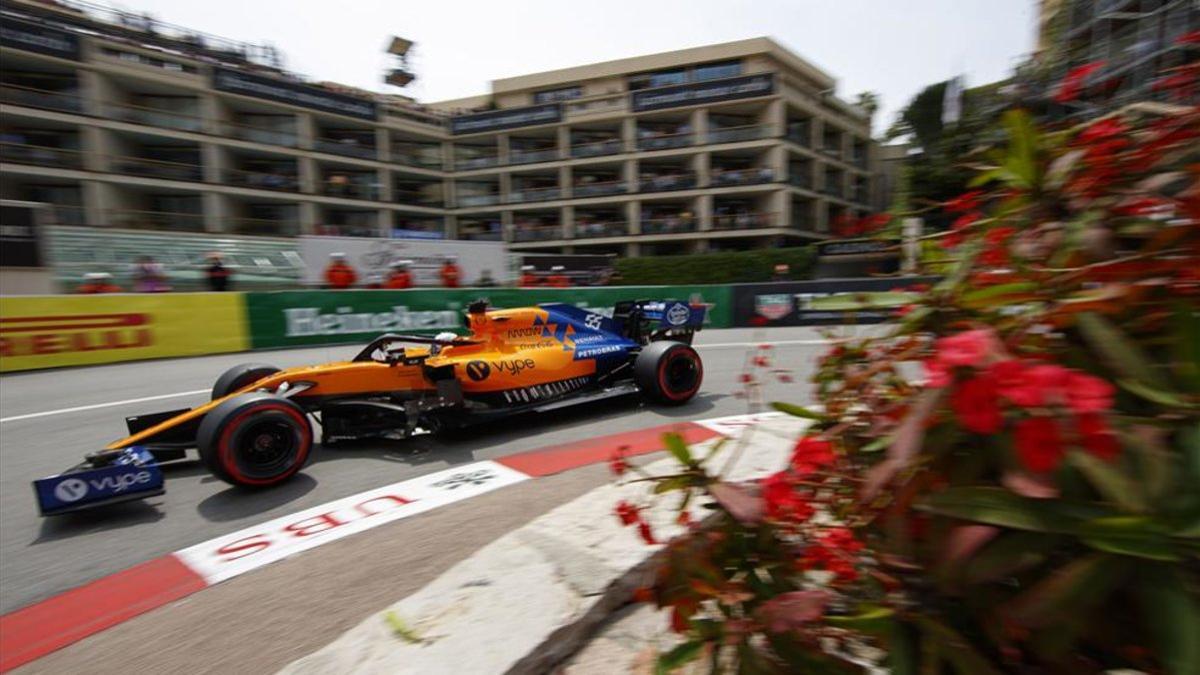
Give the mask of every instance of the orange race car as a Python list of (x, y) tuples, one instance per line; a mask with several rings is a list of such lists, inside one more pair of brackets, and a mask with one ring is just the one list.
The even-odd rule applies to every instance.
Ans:
[(490, 310), (485, 300), (470, 304), (467, 314), (470, 335), (463, 337), (448, 333), (432, 337), (386, 334), (375, 339), (351, 360), (283, 370), (257, 363), (232, 367), (215, 381), (210, 402), (195, 408), (127, 417), (129, 435), (90, 455), (77, 468), (33, 483), (43, 516), (160, 494), (165, 490), (159, 462), (185, 458), (187, 449), (197, 448), (202, 461), (214, 475), (233, 485), (260, 488), (281, 484), (302, 470), (314, 451), (314, 418), (320, 425), (322, 445), (358, 438), (401, 438), (417, 433), (460, 427), (517, 413), (536, 412), (636, 392), (657, 403), (679, 405), (693, 398), (702, 383), (703, 366), (690, 341), (705, 319), (706, 307), (670, 300), (620, 302), (609, 316), (559, 302), (520, 309)]

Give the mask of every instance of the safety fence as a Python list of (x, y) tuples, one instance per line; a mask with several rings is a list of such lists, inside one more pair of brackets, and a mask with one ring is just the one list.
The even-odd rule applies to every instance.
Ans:
[[(905, 297), (890, 291), (927, 280), (919, 278), (888, 278), (730, 285), (642, 286), (546, 289), (491, 288), (333, 291), (317, 290), (234, 293), (191, 293), (0, 297), (0, 372), (291, 347), (364, 342), (383, 332), (413, 333), (462, 332), (466, 330), (463, 311), (469, 302), (485, 297), (496, 307), (515, 307), (561, 301), (607, 313), (622, 299), (677, 299), (709, 305), (707, 327), (774, 326), (886, 321)], [(863, 307), (864, 298), (884, 295), (871, 301), (871, 308)]]

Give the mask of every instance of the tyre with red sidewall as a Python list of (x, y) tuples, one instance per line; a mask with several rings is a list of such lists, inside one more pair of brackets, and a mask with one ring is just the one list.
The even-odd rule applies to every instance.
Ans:
[(204, 416), (197, 435), (197, 443), (202, 461), (215, 476), (232, 485), (251, 488), (266, 488), (286, 482), (302, 469), (310, 458), (313, 448), (313, 431), (307, 415), (302, 408), (290, 400), (267, 392), (253, 392), (238, 395), (223, 402)]
[(268, 364), (254, 363), (236, 365), (227, 370), (217, 379), (212, 390), (211, 401), (223, 398), (234, 392), (263, 378), (280, 372), (279, 368)]
[(699, 389), (703, 378), (703, 365), (697, 352), (689, 345), (672, 341), (657, 341), (651, 343), (641, 350), (634, 361), (634, 379), (644, 396), (653, 401), (670, 405), (681, 405), (692, 399)]

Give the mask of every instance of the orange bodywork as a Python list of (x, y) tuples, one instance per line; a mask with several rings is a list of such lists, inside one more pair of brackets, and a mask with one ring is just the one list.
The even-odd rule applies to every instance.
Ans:
[[(406, 357), (428, 356), (424, 363), (428, 367), (452, 365), (465, 397), (492, 393), (592, 375), (597, 368), (593, 359), (576, 360), (569, 328), (561, 336), (545, 337), (544, 325), (548, 316), (546, 310), (537, 307), (495, 311), (469, 315), (471, 336), (481, 344), (445, 347), (434, 356), (427, 347), (405, 348)], [(145, 442), (156, 435), (180, 424), (199, 418), (230, 397), (260, 389), (277, 390), (282, 384), (311, 383), (311, 387), (293, 396), (298, 403), (309, 397), (349, 396), (396, 392), (432, 393), (437, 388), (425, 377), (423, 366), (370, 361), (356, 362), (342, 361), (287, 369), (248, 385), (224, 398), (214, 400), (135, 434), (110, 443), (106, 448), (114, 450)]]

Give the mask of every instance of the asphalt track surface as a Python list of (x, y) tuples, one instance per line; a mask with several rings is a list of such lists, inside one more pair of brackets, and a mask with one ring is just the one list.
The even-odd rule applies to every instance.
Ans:
[(745, 401), (733, 395), (749, 351), (759, 344), (772, 344), (775, 364), (792, 369), (796, 384), (772, 383), (766, 396), (802, 403), (808, 399), (808, 378), (815, 357), (824, 350), (818, 332), (804, 328), (710, 330), (699, 334), (696, 344), (705, 363), (705, 380), (700, 394), (687, 405), (675, 408), (649, 406), (632, 397), (533, 416), (521, 416), (449, 437), (420, 436), (400, 441), (373, 441), (321, 450), (297, 480), (266, 492), (243, 492), (210, 476), (196, 460), (166, 467), (167, 494), (86, 514), (39, 518), (29, 481), (73, 466), (85, 454), (124, 434), (124, 416), (194, 406), (206, 400), (214, 379), (229, 366), (252, 361), (287, 367), (349, 358), (359, 348), (354, 345), (190, 358), (7, 375), (0, 378), (0, 614), (8, 612), (158, 556), (289, 513), (388, 484), (462, 464), (565, 443), (686, 420), (703, 419), (748, 412)]

